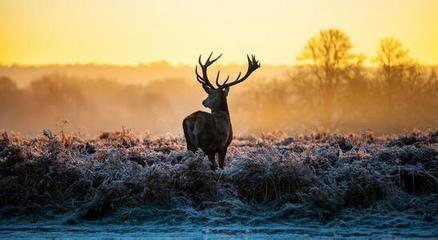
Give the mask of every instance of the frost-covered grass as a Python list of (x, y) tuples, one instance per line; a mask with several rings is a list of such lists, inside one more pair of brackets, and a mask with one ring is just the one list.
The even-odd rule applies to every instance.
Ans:
[(73, 212), (78, 219), (98, 219), (121, 209), (134, 209), (144, 206), (161, 206), (184, 205), (196, 210), (210, 209), (222, 216), (246, 214), (230, 207), (241, 205), (253, 206), (240, 211), (253, 211), (256, 217), (257, 206), (268, 205), (278, 210), (279, 218), (282, 214), (317, 218), (328, 220), (345, 210), (372, 208), (382, 211), (401, 211), (412, 212), (428, 221), (434, 221), (438, 212), (438, 131), (415, 132), (392, 136), (376, 137), (369, 133), (347, 135), (319, 133), (296, 136), (288, 136), (281, 134), (236, 137), (229, 149), (225, 169), (214, 172), (210, 170), (209, 162), (202, 152), (193, 153), (185, 151), (185, 142), (182, 136), (136, 136), (128, 131), (102, 133), (97, 139), (86, 139), (62, 133), (55, 134), (47, 130), (40, 137), (28, 138), (4, 132), (0, 138), (0, 218), (50, 210), (58, 214)]

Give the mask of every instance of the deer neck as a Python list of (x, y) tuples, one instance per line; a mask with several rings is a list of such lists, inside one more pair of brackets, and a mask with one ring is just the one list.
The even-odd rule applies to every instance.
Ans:
[(222, 99), (220, 103), (216, 108), (212, 109), (211, 110), (212, 114), (213, 113), (225, 112), (229, 117), (229, 111), (227, 101), (225, 97), (224, 99)]
[(214, 109), (211, 109), (211, 113), (215, 121), (216, 126), (219, 130), (219, 132), (223, 132), (226, 136), (228, 136), (232, 137), (232, 127), (231, 120), (228, 107), (227, 101), (225, 100), (218, 106)]

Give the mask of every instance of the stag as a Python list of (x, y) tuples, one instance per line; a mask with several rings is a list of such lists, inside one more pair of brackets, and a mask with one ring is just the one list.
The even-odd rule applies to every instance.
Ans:
[(215, 171), (216, 167), (215, 157), (218, 153), (218, 159), (219, 167), (223, 169), (228, 146), (230, 145), (233, 135), (232, 126), (227, 101), (227, 97), (229, 93), (230, 87), (245, 81), (254, 71), (260, 67), (260, 63), (256, 59), (254, 55), (251, 56), (247, 55), (248, 63), (247, 71), (242, 77), (240, 72), (234, 81), (228, 82), (229, 74), (222, 84), (219, 81), (220, 71), (217, 72), (215, 83), (216, 87), (210, 81), (207, 74), (207, 68), (220, 58), (222, 54), (211, 60), (213, 52), (203, 64), (200, 55), (198, 60), (201, 70), (201, 76), (198, 72), (198, 65), (195, 70), (197, 80), (209, 96), (201, 103), (206, 107), (210, 109), (211, 113), (201, 111), (197, 111), (186, 117), (183, 121), (183, 128), (188, 150), (194, 152), (199, 148), (206, 154), (211, 162), (211, 169)]

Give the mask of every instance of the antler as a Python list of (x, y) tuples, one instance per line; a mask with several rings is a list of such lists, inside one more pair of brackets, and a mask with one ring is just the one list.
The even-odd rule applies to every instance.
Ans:
[(256, 59), (254, 55), (248, 56), (250, 55), (247, 55), (248, 63), (248, 68), (246, 74), (241, 78), (240, 79), (241, 73), (242, 72), (240, 72), (235, 80), (229, 83), (227, 83), (229, 79), (229, 74), (227, 77), (225, 81), (221, 84), (219, 83), (219, 79), (220, 71), (218, 71), (215, 82), (217, 86), (217, 88), (213, 86), (213, 84), (209, 81), (207, 73), (207, 68), (219, 59), (222, 55), (222, 54), (212, 60), (210, 60), (211, 57), (213, 53), (212, 51), (211, 53), (204, 64), (202, 64), (201, 58), (201, 54), (199, 57), (198, 62), (201, 68), (202, 72), (202, 76), (200, 76), (197, 70), (197, 66), (196, 65), (195, 71), (197, 78), (198, 81), (203, 85), (208, 87), (212, 89), (222, 89), (230, 87), (244, 81), (246, 79), (250, 76), (252, 72), (253, 72), (260, 67), (260, 64)]
[[(205, 63), (206, 64), (202, 64), (201, 59), (201, 54), (199, 57), (198, 62), (201, 68), (202, 72), (202, 78), (199, 74), (197, 70), (197, 66), (196, 65), (195, 71), (197, 78), (198, 81), (203, 85), (205, 85), (213, 89), (216, 89), (211, 83), (208, 78), (207, 72), (207, 68), (216, 61), (223, 55), (221, 54), (217, 57), (215, 59), (211, 60), (210, 59), (213, 53), (212, 51)], [(216, 82), (218, 82), (219, 74), (220, 73), (219, 71), (216, 78)]]
[(240, 79), (241, 73), (242, 72), (240, 72), (235, 80), (229, 83), (227, 83), (229, 78), (229, 75), (227, 78), (224, 82), (223, 84), (219, 84), (217, 80), (216, 83), (218, 87), (218, 88), (222, 89), (230, 87), (246, 80), (251, 74), (253, 72), (261, 66), (259, 62), (256, 60), (255, 55), (251, 55), (251, 58), (248, 54), (247, 56), (248, 62), (248, 67), (247, 71), (243, 77), (241, 78)]

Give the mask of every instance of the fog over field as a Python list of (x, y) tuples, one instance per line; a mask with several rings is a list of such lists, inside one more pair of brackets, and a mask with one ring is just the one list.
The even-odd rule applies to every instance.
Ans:
[[(194, 78), (194, 67), (184, 66), (173, 66), (164, 62), (135, 66), (137, 67), (108, 65), (61, 65), (39, 66), (0, 66), (0, 73), (0, 111), (2, 115), (0, 122), (0, 129), (16, 131), (25, 134), (36, 134), (47, 128), (56, 130), (81, 131), (85, 134), (95, 134), (105, 130), (115, 130), (124, 127), (131, 129), (138, 133), (149, 131), (155, 133), (181, 133), (181, 120), (187, 115), (196, 110), (208, 110), (202, 107), (201, 102), (207, 96)], [(233, 89), (233, 99), (238, 99), (239, 93), (251, 91), (251, 86), (284, 76), (294, 68), (283, 66), (266, 66), (254, 81), (245, 86)], [(235, 65), (216, 66), (214, 70), (221, 68), (223, 73), (237, 74), (244, 66)], [(236, 125), (239, 118), (238, 113), (235, 118)], [(31, 118), (33, 124), (28, 124)]]
[[(197, 110), (209, 111), (200, 104), (207, 95), (195, 79), (194, 68), (187, 66), (174, 66), (163, 63), (134, 67), (124, 66), (94, 65), (42, 66), (37, 67), (15, 66), (1, 66), (0, 73), (0, 128), (28, 135), (40, 134), (43, 129), (61, 130), (93, 135), (109, 130), (117, 130), (123, 127), (130, 129), (137, 133), (145, 132), (182, 134), (181, 122), (184, 117)], [(364, 67), (353, 72), (354, 76), (342, 80), (337, 86), (330, 100), (332, 104), (330, 117), (323, 112), (325, 98), (321, 97), (321, 91), (310, 70), (303, 66), (263, 66), (251, 79), (231, 89), (229, 100), (231, 116), (235, 132), (239, 134), (279, 131), (294, 133), (300, 133), (329, 128), (333, 130), (345, 132), (371, 130), (377, 133), (395, 133), (407, 130), (435, 128), (438, 124), (438, 82), (435, 67), (419, 67), (402, 73), (406, 79), (393, 84), (385, 82), (378, 68)], [(222, 74), (229, 74), (234, 77), (247, 66), (216, 66), (211, 69), (212, 73), (220, 69)]]

